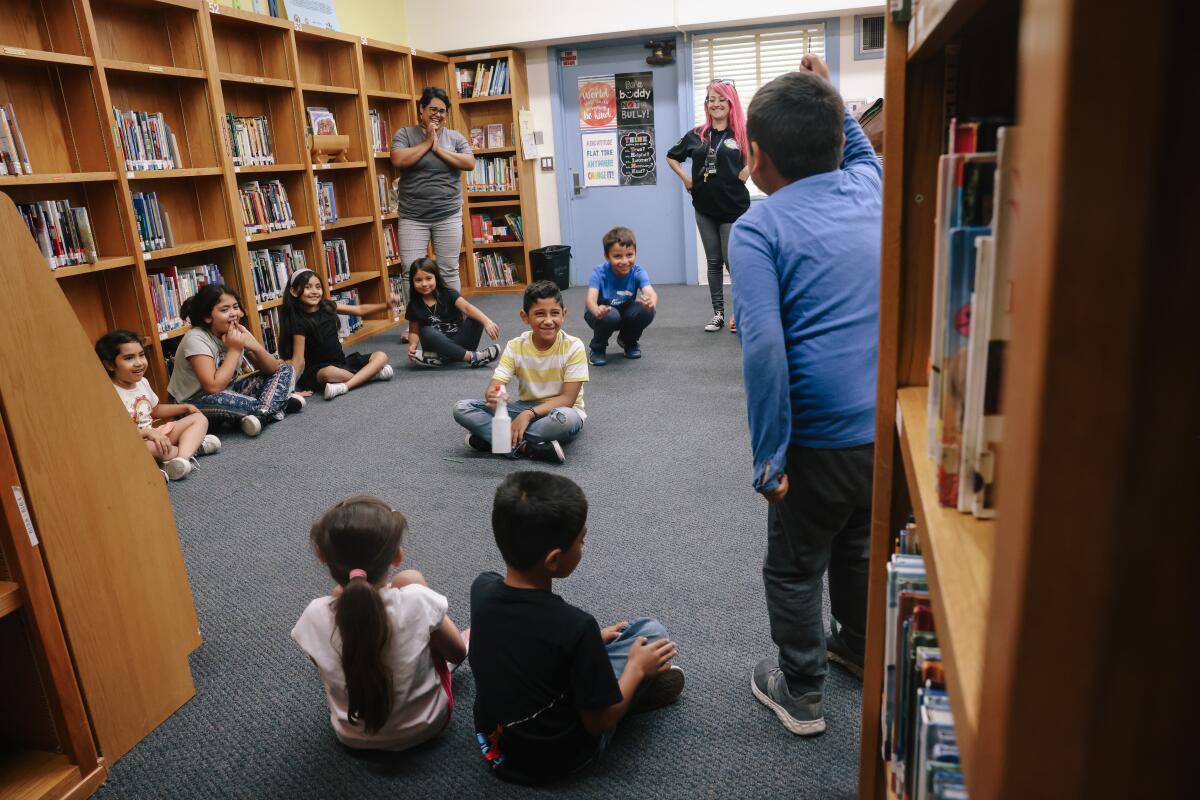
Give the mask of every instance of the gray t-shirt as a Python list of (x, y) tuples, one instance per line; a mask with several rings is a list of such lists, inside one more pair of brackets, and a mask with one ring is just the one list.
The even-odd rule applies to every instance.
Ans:
[[(462, 213), (461, 171), (430, 151), (425, 153), (413, 166), (402, 170), (399, 183), (399, 213), (402, 218), (427, 223), (435, 222)], [(457, 130), (441, 128), (438, 135), (438, 146), (450, 152), (471, 155), (469, 143)], [(415, 146), (426, 141), (424, 131), (416, 126), (397, 129), (392, 141), (392, 151)]]
[(215, 367), (219, 367), (227, 351), (223, 342), (207, 329), (194, 327), (183, 336), (177, 348), (174, 365), (168, 386), (169, 394), (179, 403), (189, 402), (202, 392), (202, 387), (189, 359), (190, 356), (203, 355), (213, 357)]

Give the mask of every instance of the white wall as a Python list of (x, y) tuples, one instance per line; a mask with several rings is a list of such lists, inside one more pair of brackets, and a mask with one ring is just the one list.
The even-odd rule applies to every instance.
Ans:
[(839, 25), (840, 54), (839, 75), (839, 88), (845, 100), (865, 100), (869, 102), (884, 96), (884, 59), (876, 59), (854, 60), (855, 46), (854, 32), (855, 14), (842, 16)]

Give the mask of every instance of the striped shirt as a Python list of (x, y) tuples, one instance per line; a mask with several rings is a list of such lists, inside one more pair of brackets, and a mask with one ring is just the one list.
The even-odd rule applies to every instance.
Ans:
[[(524, 401), (540, 401), (560, 394), (565, 382), (587, 382), (589, 378), (585, 347), (580, 339), (569, 335), (560, 330), (554, 344), (548, 350), (539, 350), (531, 340), (532, 332), (528, 331), (508, 342), (492, 377), (495, 382), (508, 385), (515, 376), (518, 382), (518, 398)], [(583, 386), (573, 405), (582, 418), (586, 418)]]

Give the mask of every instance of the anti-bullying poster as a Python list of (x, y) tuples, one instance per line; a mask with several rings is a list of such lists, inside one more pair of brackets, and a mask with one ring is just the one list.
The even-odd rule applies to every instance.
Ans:
[[(589, 186), (636, 185), (652, 185), (656, 183), (656, 154), (654, 128), (653, 75), (647, 72), (581, 77), (578, 82), (580, 126), (583, 139), (585, 184)], [(616, 176), (606, 170), (615, 154)], [(608, 135), (601, 137), (595, 134), (602, 130)]]

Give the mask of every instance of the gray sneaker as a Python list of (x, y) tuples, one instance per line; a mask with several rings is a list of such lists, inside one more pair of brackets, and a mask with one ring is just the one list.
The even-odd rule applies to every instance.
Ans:
[(786, 728), (795, 735), (812, 736), (825, 732), (826, 727), (822, 709), (822, 695), (818, 691), (795, 697), (789, 691), (786, 678), (773, 658), (760, 660), (753, 670), (751, 684), (752, 692), (757, 699), (773, 711)]
[(864, 655), (853, 650), (840, 635), (840, 626), (833, 622), (830, 633), (826, 638), (826, 643), (828, 659), (840, 665), (860, 680), (863, 680), (864, 664)]

